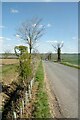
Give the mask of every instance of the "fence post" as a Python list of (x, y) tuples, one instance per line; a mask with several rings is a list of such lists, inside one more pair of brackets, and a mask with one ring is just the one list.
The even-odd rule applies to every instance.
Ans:
[(20, 107), (20, 118), (22, 118), (22, 107)]
[(16, 119), (17, 119), (17, 116), (15, 111), (13, 111), (13, 118)]
[(27, 105), (28, 101), (28, 94), (26, 90), (25, 95), (25, 105)]
[(29, 84), (29, 97), (31, 100), (31, 88)]
[(24, 100), (22, 98), (22, 111), (24, 114)]
[(32, 81), (33, 82), (31, 79), (30, 83), (31, 91), (32, 89), (32, 83), (33, 85)]
[(34, 77), (31, 81), (31, 89), (32, 91), (32, 87), (34, 82)]

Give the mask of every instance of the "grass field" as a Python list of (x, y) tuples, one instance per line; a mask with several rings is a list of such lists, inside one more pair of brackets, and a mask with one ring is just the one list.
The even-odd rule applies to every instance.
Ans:
[(0, 66), (0, 82), (3, 82), (5, 84), (10, 84), (14, 79), (15, 81), (18, 74), (17, 71), (17, 66), (16, 68), (18, 61), (17, 59), (1, 59), (3, 60), (0, 59), (1, 62), (2, 60), (2, 66)]
[[(63, 62), (68, 62), (72, 64), (79, 65), (80, 67), (80, 53), (79, 55), (77, 54), (61, 54), (62, 63)], [(57, 60), (57, 54), (52, 54), (51, 57), (52, 62), (53, 61)], [(47, 54), (41, 54), (43, 60), (44, 59), (49, 55)]]
[(4, 65), (9, 64), (13, 64), (18, 63), (18, 59), (0, 59), (0, 64)]
[(64, 62), (68, 62), (72, 64), (79, 65), (80, 65), (80, 55), (74, 54), (63, 54), (62, 57), (62, 61)]
[[(63, 62), (68, 62), (72, 64), (78, 65), (79, 64), (80, 66), (80, 55), (76, 54), (63, 54), (62, 53), (61, 58)], [(55, 55), (52, 55), (52, 60), (57, 60), (57, 55), (53, 54)]]
[(13, 81), (16, 80), (17, 74), (16, 64), (11, 64), (13, 65), (4, 65), (2, 68), (2, 80), (4, 83), (5, 84), (9, 84)]

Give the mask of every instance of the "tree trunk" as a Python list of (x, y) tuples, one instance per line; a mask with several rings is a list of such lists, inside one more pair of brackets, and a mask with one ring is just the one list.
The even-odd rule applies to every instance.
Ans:
[(30, 38), (30, 46), (29, 44), (30, 50), (30, 55), (32, 52), (32, 40)]
[(32, 49), (30, 45), (30, 55), (32, 53)]
[(61, 60), (61, 51), (59, 47), (57, 53), (58, 51), (57, 55), (58, 53), (58, 62), (62, 61)]

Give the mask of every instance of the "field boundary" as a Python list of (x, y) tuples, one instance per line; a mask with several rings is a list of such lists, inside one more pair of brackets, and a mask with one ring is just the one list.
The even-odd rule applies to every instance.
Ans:
[(80, 69), (80, 66), (73, 64), (72, 64), (68, 62), (63, 62), (59, 63), (67, 66), (72, 67), (79, 69)]

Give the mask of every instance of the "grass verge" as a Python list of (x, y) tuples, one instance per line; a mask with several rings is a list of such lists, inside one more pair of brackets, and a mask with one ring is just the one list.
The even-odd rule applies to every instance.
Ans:
[(80, 69), (80, 66), (76, 65), (66, 62), (62, 62), (59, 64), (61, 64), (72, 67), (79, 69)]
[(33, 115), (35, 118), (50, 118), (50, 114), (48, 102), (48, 98), (46, 97), (48, 97), (44, 88), (44, 73), (43, 69), (42, 62), (40, 62), (38, 69), (36, 73), (36, 81), (38, 84), (38, 88), (37, 92), (36, 99), (34, 106), (35, 109)]

